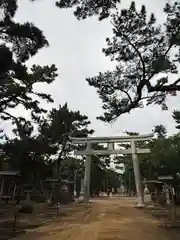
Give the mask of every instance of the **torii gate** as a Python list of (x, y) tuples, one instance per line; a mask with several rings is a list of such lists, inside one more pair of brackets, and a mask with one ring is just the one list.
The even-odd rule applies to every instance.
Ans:
[[(145, 148), (143, 149), (137, 148), (135, 143), (141, 141), (146, 141), (150, 140), (153, 136), (153, 134), (150, 134), (146, 135), (120, 136), (102, 137), (98, 137), (76, 138), (70, 138), (73, 144), (82, 144), (86, 143), (87, 145), (86, 149), (81, 151), (75, 151), (74, 154), (77, 155), (86, 155), (85, 169), (84, 182), (84, 202), (87, 203), (89, 202), (90, 188), (90, 179), (91, 155), (102, 155), (127, 154), (131, 154), (132, 156), (133, 166), (134, 170), (135, 180), (137, 194), (137, 198), (138, 206), (140, 207), (144, 205), (143, 195), (142, 190), (139, 165), (137, 154), (145, 153), (149, 153), (150, 149)], [(119, 150), (115, 150), (114, 148), (114, 144), (117, 143), (122, 143), (124, 142), (128, 142), (132, 145), (129, 149)], [(96, 150), (92, 149), (92, 144), (94, 143), (99, 144), (103, 143), (107, 143), (108, 145), (108, 149), (102, 150)]]

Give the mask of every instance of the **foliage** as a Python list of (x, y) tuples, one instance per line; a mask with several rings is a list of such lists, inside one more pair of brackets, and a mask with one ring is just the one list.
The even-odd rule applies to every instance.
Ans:
[(156, 125), (154, 128), (154, 133), (157, 134), (158, 138), (161, 137), (165, 137), (167, 133), (167, 131), (166, 127), (161, 124), (160, 125)]
[(126, 188), (124, 189), (128, 189), (129, 193), (130, 191), (134, 191), (134, 193), (136, 189), (135, 186), (135, 179), (134, 174), (132, 161), (130, 162), (127, 163), (129, 164), (126, 164), (124, 173), (122, 175), (122, 185)]
[(116, 193), (117, 191), (117, 189), (120, 188), (121, 182), (120, 174), (113, 170), (109, 169), (107, 172), (107, 177), (106, 175), (107, 183), (107, 188), (111, 190), (112, 190), (113, 187)]
[(8, 109), (17, 107), (18, 105), (22, 105), (26, 110), (30, 109), (34, 113), (41, 113), (46, 111), (39, 106), (39, 100), (44, 99), (48, 102), (53, 102), (53, 100), (49, 94), (41, 93), (35, 91), (34, 88), (35, 83), (45, 83), (49, 84), (53, 82), (57, 76), (57, 70), (55, 65), (47, 66), (43, 66), (33, 65), (29, 70), (24, 63), (37, 53), (42, 47), (48, 46), (48, 42), (41, 30), (40, 30), (32, 23), (27, 22), (22, 24), (16, 22), (14, 19), (15, 14), (18, 8), (18, 0), (2, 0), (0, 3), (1, 16), (0, 17), (0, 42), (1, 40), (0, 49), (0, 116), (4, 121), (12, 117), (8, 113)]
[(116, 192), (118, 187), (119, 189), (120, 185), (120, 180), (119, 175), (116, 171), (109, 169), (109, 164), (103, 159), (97, 156), (92, 156), (91, 171), (91, 179), (90, 190), (92, 195), (94, 193), (98, 195), (101, 192), (99, 191), (107, 192), (108, 190), (114, 188)]
[[(154, 138), (151, 142), (147, 143), (145, 147), (150, 148), (151, 150), (150, 154), (140, 155), (138, 156), (140, 167), (141, 176), (142, 180), (146, 179), (149, 180), (157, 180), (158, 176), (165, 175), (172, 175), (176, 180), (177, 175), (180, 171), (180, 137), (179, 133), (168, 137), (166, 136), (167, 132), (166, 128), (162, 125), (158, 125), (154, 127), (154, 132), (157, 133), (157, 138)], [(123, 175), (123, 182), (127, 188), (135, 189), (133, 168), (132, 161), (129, 161), (126, 165), (124, 174)]]
[(30, 180), (33, 172), (38, 172), (43, 178), (42, 174), (45, 174), (51, 165), (51, 177), (52, 173), (53, 162), (57, 163), (56, 170), (56, 176), (59, 176), (60, 170), (62, 171), (66, 168), (74, 170), (80, 167), (79, 163), (75, 164), (75, 159), (68, 155), (73, 151), (73, 146), (69, 147), (68, 140), (69, 142), (69, 136), (87, 136), (87, 134), (91, 134), (94, 130), (88, 129), (89, 122), (87, 116), (81, 115), (79, 111), (73, 111), (69, 110), (67, 104), (56, 109), (52, 109), (49, 113), (46, 118), (38, 119), (39, 126), (39, 130), (37, 134), (34, 133), (32, 124), (22, 118), (21, 121), (18, 121), (14, 132), (16, 135), (15, 139), (9, 139), (2, 147), (7, 159), (10, 163), (10, 166), (14, 169), (20, 169), (23, 176)]
[(91, 166), (91, 180), (90, 189), (91, 195), (94, 191), (97, 195), (102, 189), (104, 190), (108, 190), (105, 187), (106, 169), (106, 164), (103, 164), (99, 157), (93, 156), (90, 158), (92, 159)]
[(3, 136), (1, 131), (1, 135), (4, 139), (0, 147), (1, 150), (2, 168), (5, 162), (9, 164), (11, 168), (21, 170), (22, 179), (30, 180), (32, 176), (37, 174), (43, 177), (43, 175), (47, 169), (47, 165), (45, 161), (45, 156), (53, 153), (55, 149), (48, 145), (48, 141), (43, 141), (36, 135), (34, 135), (34, 125), (23, 117), (16, 117), (9, 113), (9, 110), (15, 108), (20, 105), (31, 112), (32, 117), (36, 116), (36, 120), (40, 114), (47, 112), (46, 110), (41, 108), (39, 104), (42, 99), (46, 100), (48, 102), (53, 102), (52, 98), (49, 94), (41, 93), (35, 91), (35, 83), (44, 83), (51, 84), (57, 76), (57, 70), (55, 65), (47, 66), (32, 65), (30, 69), (27, 68), (26, 61), (36, 54), (41, 48), (48, 46), (48, 42), (41, 30), (40, 30), (32, 23), (26, 22), (22, 24), (15, 21), (15, 15), (18, 9), (18, 0), (2, 0), (0, 3), (0, 9), (1, 13), (0, 20), (0, 99), (0, 118), (4, 121), (11, 119), (14, 126), (13, 132), (14, 132), (16, 138), (10, 139), (4, 134)]
[[(180, 171), (179, 162), (180, 150), (179, 146), (180, 137), (178, 132), (177, 134), (167, 137), (166, 136), (167, 131), (166, 129), (163, 125), (159, 125), (161, 126), (163, 131), (159, 134), (158, 133), (158, 138), (153, 140), (150, 144), (151, 152), (149, 158), (149, 171), (151, 168), (151, 172), (150, 176), (155, 178), (159, 175), (172, 175), (175, 177), (178, 172)], [(155, 126), (156, 130), (158, 126)]]
[[(111, 60), (117, 63), (116, 68), (111, 71), (107, 71), (87, 80), (89, 84), (97, 89), (97, 92), (103, 103), (104, 115), (97, 118), (101, 120), (109, 122), (114, 120), (123, 113), (128, 113), (133, 109), (143, 107), (144, 105), (155, 104), (161, 105), (163, 110), (167, 110), (166, 100), (168, 95), (175, 96), (180, 89), (179, 68), (179, 54), (180, 48), (179, 44), (180, 36), (180, 5), (179, 1), (174, 1), (165, 4), (164, 11), (166, 16), (164, 24), (158, 25), (154, 14), (147, 14), (146, 8), (143, 4), (140, 10), (136, 10), (136, 6), (133, 0), (129, 8), (118, 11), (118, 5), (121, 1), (113, 1), (109, 0), (105, 1), (74, 1), (70, 0), (68, 1), (60, 0), (57, 4), (61, 8), (75, 8), (74, 13), (77, 19), (85, 19), (93, 15), (98, 15), (100, 20), (106, 18), (110, 19), (113, 29), (114, 37), (106, 39), (108, 47), (102, 50)], [(172, 82), (168, 73), (175, 76), (172, 77), (177, 80)]]
[(139, 134), (140, 133), (134, 132), (125, 131), (125, 133), (129, 136), (138, 136)]
[[(95, 77), (87, 79), (89, 85), (95, 87), (99, 95), (103, 102), (104, 115), (98, 118), (108, 122), (114, 120), (120, 115), (131, 111), (131, 109), (143, 107), (144, 103), (147, 105), (152, 104), (160, 104), (165, 111), (167, 109), (166, 102), (167, 94), (174, 95), (180, 90), (179, 81), (180, 83), (178, 67), (180, 46), (179, 47), (180, 25), (180, 3), (175, 3), (171, 5), (167, 4), (164, 10), (166, 17), (166, 22), (160, 26), (159, 26), (153, 13), (149, 18), (146, 12), (146, 7), (143, 5), (140, 11), (136, 10), (135, 2), (132, 2), (129, 9), (124, 9), (111, 15), (111, 21), (113, 28), (114, 37), (106, 39), (108, 47), (102, 50), (107, 56), (118, 64), (113, 71), (107, 71)], [(168, 77), (168, 73), (172, 73), (177, 80), (172, 83)], [(172, 54), (172, 52), (177, 52), (177, 54)]]
[(172, 116), (175, 121), (177, 125), (176, 126), (177, 129), (180, 129), (180, 111), (176, 110), (174, 110)]
[(55, 147), (51, 147), (48, 142), (40, 140), (38, 136), (33, 135), (33, 127), (29, 122), (25, 122), (23, 118), (14, 129), (16, 136), (14, 139), (7, 139), (5, 143), (1, 145), (1, 149), (4, 155), (4, 162), (8, 163), (8, 169), (21, 171), (21, 177), (24, 182), (31, 182), (38, 178), (44, 178), (46, 174), (50, 171), (50, 166), (46, 160), (49, 155), (53, 154), (57, 150)]
[(85, 19), (94, 15), (98, 15), (99, 16), (99, 20), (102, 20), (108, 17), (113, 9), (117, 9), (117, 5), (122, 1), (118, 0), (74, 0), (58, 0), (56, 3), (57, 6), (61, 8), (75, 8), (74, 13), (74, 14), (79, 20), (81, 19)]
[(94, 133), (92, 129), (88, 129), (88, 127), (90, 123), (87, 116), (83, 115), (78, 111), (70, 111), (66, 103), (65, 105), (61, 106), (60, 105), (58, 109), (52, 109), (48, 115), (46, 119), (41, 120), (41, 122), (39, 128), (40, 137), (47, 140), (48, 141), (50, 145), (54, 145), (56, 146), (58, 150), (55, 155), (56, 165), (57, 163), (56, 170), (56, 175), (60, 176), (59, 175), (59, 172), (61, 161), (68, 158), (69, 154), (75, 148), (70, 144), (69, 143), (69, 136), (74, 137), (85, 137), (89, 134), (90, 134)]

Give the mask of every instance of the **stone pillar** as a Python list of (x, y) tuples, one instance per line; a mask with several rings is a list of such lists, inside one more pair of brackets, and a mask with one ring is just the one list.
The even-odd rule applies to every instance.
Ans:
[(137, 196), (138, 207), (143, 207), (144, 205), (144, 200), (143, 198), (142, 187), (140, 173), (138, 157), (137, 158), (136, 150), (135, 141), (131, 141), (132, 157), (134, 172), (136, 188)]
[[(87, 203), (89, 202), (90, 190), (90, 179), (91, 163), (91, 155), (87, 155), (86, 157), (85, 168), (84, 183), (84, 203), (88, 204)], [(91, 145), (89, 142), (87, 145), (87, 150), (90, 150), (91, 149)]]

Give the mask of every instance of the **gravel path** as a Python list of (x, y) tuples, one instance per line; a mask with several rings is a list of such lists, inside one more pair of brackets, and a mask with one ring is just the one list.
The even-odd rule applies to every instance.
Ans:
[(145, 211), (134, 208), (134, 201), (132, 200), (120, 198), (113, 198), (109, 199), (105, 199), (103, 200), (97, 199), (87, 206), (83, 205), (77, 205), (72, 207), (69, 211), (67, 215), (53, 222), (48, 224), (32, 230), (28, 230), (27, 235), (18, 236), (18, 238), (13, 239), (24, 240), (71, 240), (176, 240), (180, 239), (180, 232), (175, 234), (174, 232), (163, 229), (158, 227), (158, 221), (150, 216), (143, 212)]

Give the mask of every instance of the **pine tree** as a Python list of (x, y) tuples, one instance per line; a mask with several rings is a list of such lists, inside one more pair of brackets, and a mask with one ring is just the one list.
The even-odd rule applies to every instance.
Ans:
[(177, 129), (180, 129), (180, 111), (176, 110), (174, 110), (172, 116), (175, 121), (177, 125), (176, 126)]
[[(142, 6), (141, 11), (136, 10), (135, 2), (132, 2), (130, 8), (122, 10), (121, 13), (118, 12), (112, 16), (112, 21), (114, 35), (112, 39), (107, 38), (108, 47), (102, 51), (113, 60), (117, 62), (117, 66), (115, 70), (102, 73), (95, 77), (87, 79), (89, 85), (95, 87), (99, 95), (103, 102), (104, 115), (99, 118), (104, 121), (112, 121), (122, 114), (130, 112), (132, 109), (142, 107), (145, 102), (147, 105), (152, 103), (161, 105), (163, 109), (167, 109), (166, 102), (166, 98), (168, 94), (175, 95), (176, 91), (180, 91), (179, 78), (178, 74), (179, 54), (172, 54), (173, 50), (180, 51), (179, 39), (180, 41), (180, 3), (177, 3), (172, 6), (167, 4), (164, 10), (166, 14), (167, 18), (164, 26), (159, 26), (156, 21), (154, 14), (151, 14), (150, 19), (147, 15), (145, 6)], [(177, 79), (172, 84), (167, 74), (169, 73), (173, 74)]]
[(41, 139), (48, 141), (49, 145), (52, 146), (56, 146), (57, 150), (53, 157), (53, 160), (56, 164), (56, 176), (59, 176), (60, 168), (60, 167), (63, 163), (63, 161), (69, 158), (69, 154), (76, 148), (70, 144), (70, 140), (69, 137), (87, 137), (88, 135), (93, 133), (93, 129), (89, 129), (90, 121), (89, 121), (87, 116), (86, 115), (82, 115), (79, 111), (73, 111), (69, 109), (67, 103), (62, 106), (61, 107), (60, 105), (58, 109), (53, 108), (49, 113), (46, 119), (42, 119), (39, 126), (39, 134)]
[(0, 3), (1, 16), (0, 17), (0, 42), (1, 40), (0, 49), (0, 117), (5, 120), (11, 118), (8, 114), (8, 109), (17, 107), (19, 105), (23, 105), (26, 109), (30, 109), (36, 113), (40, 113), (44, 110), (39, 107), (39, 99), (44, 99), (49, 102), (53, 102), (53, 100), (49, 94), (39, 93), (35, 92), (33, 87), (35, 83), (45, 83), (49, 84), (53, 82), (57, 76), (57, 70), (55, 65), (42, 67), (37, 65), (33, 65), (31, 69), (26, 68), (26, 61), (33, 56), (42, 48), (48, 46), (48, 42), (40, 29), (39, 29), (32, 23), (27, 22), (23, 24), (17, 23), (14, 19), (15, 14), (18, 8), (18, 0), (2, 0)]
[(56, 2), (56, 6), (67, 9), (68, 8), (74, 8), (74, 14), (79, 20), (81, 19), (85, 19), (92, 16), (97, 15), (98, 15), (100, 21), (110, 16), (112, 10), (117, 8), (119, 3), (122, 1), (118, 0), (74, 0), (59, 0)]
[[(163, 110), (167, 110), (166, 99), (168, 95), (175, 96), (177, 91), (180, 91), (179, 65), (180, 37), (180, 3), (177, 1), (172, 1), (172, 3), (167, 3), (164, 8), (164, 12), (166, 15), (166, 21), (161, 25), (158, 24), (154, 14), (148, 15), (144, 4), (139, 12), (136, 8), (134, 0), (128, 9), (123, 9), (118, 12), (118, 7), (119, 1), (81, 1), (70, 1), (59, 0), (57, 4), (61, 8), (75, 8), (74, 14), (79, 19), (84, 19), (93, 15), (98, 15), (100, 19), (108, 17), (111, 22), (113, 29), (113, 38), (106, 38), (108, 47), (102, 50), (111, 60), (117, 63), (116, 68), (111, 71), (107, 71), (87, 80), (89, 84), (97, 89), (97, 92), (103, 103), (104, 115), (99, 117), (99, 119), (109, 122), (115, 119), (122, 114), (128, 113), (133, 109), (143, 107), (144, 105), (155, 104), (161, 105)], [(169, 74), (174, 76), (174, 82), (171, 81)]]

